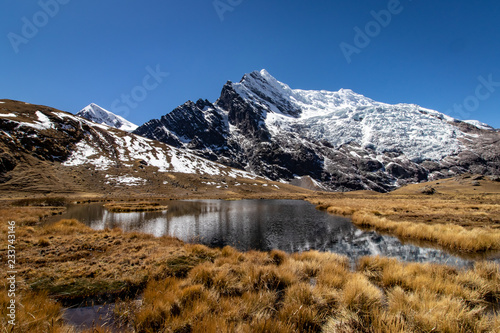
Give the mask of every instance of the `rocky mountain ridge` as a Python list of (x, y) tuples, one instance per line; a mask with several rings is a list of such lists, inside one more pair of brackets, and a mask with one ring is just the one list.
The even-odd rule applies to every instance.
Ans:
[(7, 192), (56, 193), (120, 193), (126, 195), (134, 192), (141, 195), (155, 195), (184, 196), (194, 194), (200, 195), (235, 194), (240, 192), (250, 194), (273, 193), (283, 188), (293, 192), (300, 189), (287, 185), (273, 182), (242, 170), (236, 169), (204, 159), (189, 152), (184, 149), (180, 149), (105, 125), (95, 123), (75, 115), (45, 106), (4, 99), (0, 101), (0, 191)]
[(409, 104), (392, 105), (375, 101), (347, 89), (342, 89), (336, 92), (293, 89), (275, 79), (265, 69), (244, 75), (239, 83), (229, 81), (225, 84), (217, 101), (213, 103), (201, 99), (196, 102), (189, 101), (158, 119), (154, 119), (137, 128), (134, 133), (187, 150), (205, 158), (275, 180), (292, 182), (309, 176), (320, 188), (338, 191), (369, 189), (384, 192), (408, 183), (420, 182), (448, 177), (467, 172), (481, 174), (500, 174), (500, 133), (484, 124), (473, 121), (463, 122), (436, 111)]

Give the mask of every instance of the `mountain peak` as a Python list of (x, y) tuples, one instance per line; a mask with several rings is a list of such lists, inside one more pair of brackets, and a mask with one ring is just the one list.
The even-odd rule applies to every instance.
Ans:
[(353, 90), (344, 88), (341, 88), (338, 92), (338, 93), (345, 94), (356, 94)]
[(250, 73), (250, 74), (255, 77), (260, 77), (266, 80), (271, 83), (279, 82), (279, 83), (284, 84), (280, 82), (275, 78), (265, 69), (263, 69), (259, 71), (257, 70)]
[(263, 69), (259, 71), (254, 71), (250, 73), (244, 75), (240, 82), (242, 84), (246, 84), (247, 86), (251, 86), (256, 84), (261, 86), (261, 87), (266, 85), (277, 90), (281, 91), (285, 90), (286, 91), (291, 91), (289, 86), (279, 81), (269, 73), (266, 69)]
[(345, 88), (337, 91), (291, 89), (288, 85), (276, 80), (266, 69), (246, 73), (238, 83), (227, 81), (213, 109), (207, 101), (199, 100), (190, 107), (177, 108), (160, 122), (141, 127), (136, 133), (168, 143), (175, 141), (178, 147), (190, 150), (196, 154), (230, 166), (244, 169), (274, 180), (291, 180), (295, 178), (309, 176), (326, 188), (338, 190), (370, 189), (380, 191), (387, 191), (407, 183), (443, 178), (466, 172), (489, 174), (498, 174), (500, 149), (492, 148), (490, 139), (500, 137), (497, 132), (481, 130), (488, 129), (487, 125), (472, 121), (467, 125), (439, 112), (415, 105), (402, 103), (393, 105), (376, 101)]
[(138, 126), (132, 123), (124, 118), (113, 113), (105, 109), (94, 103), (93, 102), (75, 114), (78, 116), (94, 122), (99, 124), (103, 124), (109, 126), (122, 130), (129, 132), (134, 131)]
[(234, 89), (242, 98), (256, 102), (265, 107), (268, 111), (296, 117), (300, 116), (300, 110), (290, 102), (290, 97), (294, 95), (293, 90), (287, 85), (281, 82), (276, 79), (264, 69), (245, 74), (239, 83), (233, 84)]
[(271, 76), (267, 70), (265, 69), (261, 69), (259, 73), (263, 76)]

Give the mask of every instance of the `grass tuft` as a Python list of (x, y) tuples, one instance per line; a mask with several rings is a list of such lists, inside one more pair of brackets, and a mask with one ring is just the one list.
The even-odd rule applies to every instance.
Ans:
[(500, 251), (500, 215), (499, 194), (463, 195), (436, 195), (431, 198), (426, 195), (409, 195), (381, 194), (365, 197), (352, 195), (338, 197), (334, 200), (310, 200), (319, 209), (326, 210), (332, 214), (350, 216), (354, 224), (364, 228), (374, 229), (380, 232), (391, 234), (406, 240), (412, 240), (436, 246), (457, 252), (478, 253)]
[(136, 212), (157, 211), (164, 211), (168, 209), (168, 206), (162, 206), (156, 202), (121, 202), (119, 203), (108, 203), (103, 206), (109, 211), (117, 213)]

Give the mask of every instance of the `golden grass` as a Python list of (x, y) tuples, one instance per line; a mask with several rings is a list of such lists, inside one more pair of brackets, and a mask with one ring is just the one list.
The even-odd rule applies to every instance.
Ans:
[(58, 222), (53, 224), (45, 225), (42, 227), (40, 229), (44, 235), (73, 235), (93, 233), (95, 232), (91, 228), (87, 226), (75, 219), (63, 219)]
[(500, 195), (495, 194), (467, 195), (444, 195), (431, 197), (419, 195), (384, 195), (380, 194), (367, 197), (357, 197), (353, 195), (338, 196), (335, 200), (314, 199), (308, 200), (317, 205), (317, 209), (323, 209), (332, 214), (350, 216), (354, 224), (366, 228), (370, 228), (408, 240), (424, 241), (449, 250), (463, 252), (487, 252), (500, 250)]
[[(149, 278), (160, 278), (171, 275), (181, 274), (205, 259), (190, 253), (188, 249), (184, 249), (181, 241), (169, 237), (155, 238), (153, 236), (133, 233), (125, 234), (119, 229), (95, 231), (75, 220), (62, 220), (57, 223), (39, 226), (27, 226), (19, 225), (16, 229), (16, 246), (19, 284), (24, 290), (47, 291), (53, 297), (66, 303), (78, 302), (86, 300), (105, 300), (119, 296), (133, 295), (144, 286)], [(12, 215), (3, 215), (2, 220), (1, 237), (6, 239), (7, 220), (18, 215), (15, 209)], [(0, 256), (6, 255), (6, 248), (1, 247)]]
[(477, 262), (472, 270), (462, 271), (451, 267), (440, 265), (408, 263), (409, 264), (403, 264), (396, 260), (380, 257), (368, 257), (360, 259), (359, 264), (359, 270), (382, 288), (387, 288), (400, 287), (404, 289), (413, 291), (424, 290), (437, 294), (444, 294), (466, 300), (469, 303), (477, 306), (481, 306), (487, 304), (497, 304), (500, 300), (500, 272), (499, 267), (496, 263), (481, 262)]
[[(18, 313), (22, 325), (15, 332), (72, 332), (61, 320), (61, 302), (66, 302), (122, 296), (131, 296), (132, 301), (120, 301), (115, 308), (116, 322), (136, 332), (424, 332), (432, 330), (442, 332), (494, 332), (499, 330), (500, 317), (497, 313), (500, 296), (500, 274), (498, 264), (478, 262), (472, 269), (463, 270), (441, 265), (405, 264), (393, 259), (374, 257), (361, 258), (356, 269), (351, 270), (348, 258), (336, 254), (313, 251), (291, 254), (276, 250), (267, 253), (254, 251), (242, 253), (231, 247), (213, 249), (197, 244), (186, 244), (168, 237), (157, 238), (136, 233), (124, 233), (119, 229), (95, 231), (75, 220), (63, 220), (50, 225), (20, 225), (18, 229), (19, 263), (19, 295), (24, 308)], [(4, 312), (6, 299), (5, 290), (0, 290), (0, 305)], [(132, 298), (142, 289), (142, 306)], [(4, 226), (12, 216), (7, 214), (1, 217)], [(9, 331), (2, 320), (0, 329)], [(106, 328), (99, 328), (96, 332), (107, 332)], [(0, 257), (6, 255), (2, 247)], [(6, 232), (2, 226), (2, 238)]]
[(361, 212), (355, 212), (352, 216), (353, 223), (360, 226), (374, 228), (379, 231), (388, 233), (405, 238), (431, 242), (448, 249), (469, 252), (483, 252), (487, 251), (500, 250), (500, 230), (488, 228), (481, 228), (467, 229), (458, 225), (448, 224), (443, 224), (429, 225), (421, 223), (415, 223), (406, 221), (396, 222), (369, 213)]
[[(275, 254), (254, 252), (240, 253), (227, 246), (213, 262), (208, 261), (192, 269), (186, 279), (170, 278), (149, 283), (144, 295), (144, 306), (138, 310), (134, 327), (137, 332), (178, 331), (187, 330), (197, 332), (208, 329), (216, 331), (244, 332), (248, 331), (279, 332), (352, 332), (356, 331), (383, 332), (415, 332), (436, 330), (442, 332), (494, 332), (498, 327), (499, 318), (491, 311), (500, 298), (498, 265), (488, 263), (479, 263), (471, 270), (464, 271), (440, 265), (402, 264), (396, 260), (374, 257), (363, 258), (355, 272), (349, 270), (346, 258), (332, 254), (313, 251), (290, 255), (280, 253), (281, 260), (279, 264), (274, 261)], [(450, 311), (451, 316), (445, 314)]]
[(168, 209), (168, 206), (163, 206), (158, 203), (154, 202), (137, 202), (139, 203), (131, 202), (122, 202), (118, 203), (110, 203), (103, 205), (107, 210), (111, 212), (134, 212), (157, 211), (163, 211)]
[(493, 330), (498, 323), (498, 315), (494, 316), (489, 310), (495, 309), (500, 299), (500, 273), (499, 266), (493, 263), (481, 262), (476, 263), (473, 269), (464, 271), (441, 265), (404, 264), (394, 259), (378, 257), (367, 257), (361, 259), (359, 263), (359, 270), (380, 288), (387, 291), (388, 314), (405, 318), (406, 325), (416, 330), (425, 331), (436, 330), (442, 332), (479, 332)]
[(24, 207), (20, 208), (14, 207), (6, 207), (4, 208), (0, 208), (0, 216), (3, 217), (2, 221), (15, 221), (18, 226), (29, 225), (34, 225), (40, 222), (43, 218), (48, 217), (54, 215), (62, 214), (66, 209), (63, 207)]
[(346, 281), (343, 289), (342, 300), (348, 310), (355, 311), (360, 315), (368, 315), (378, 308), (382, 305), (382, 294), (381, 290), (371, 284), (367, 278), (363, 275), (358, 273), (350, 276), (348, 281)]
[[(373, 332), (429, 331), (434, 327), (443, 332), (466, 332), (495, 331), (499, 318), (489, 314), (486, 305), (494, 305), (498, 300), (498, 267), (493, 264), (480, 263), (471, 271), (458, 271), (445, 266), (417, 265), (410, 269), (411, 274), (396, 279), (402, 283), (416, 285), (411, 289), (405, 285), (405, 289), (394, 283), (382, 284), (384, 274), (392, 271), (405, 272), (401, 263), (381, 258), (365, 258), (361, 261), (358, 272), (350, 272), (341, 257), (314, 252), (309, 252), (287, 256), (285, 262), (278, 266), (268, 257), (251, 253), (242, 254), (225, 249), (226, 255), (196, 267), (190, 273), (187, 280), (173, 279), (150, 283), (144, 296), (146, 304), (137, 315), (136, 329), (140, 332), (152, 332), (156, 330), (173, 331), (187, 329), (198, 331), (211, 327), (221, 331), (243, 331), (250, 326), (268, 331), (287, 332), (293, 331), (310, 332), (368, 331)], [(427, 278), (433, 278), (434, 284), (430, 290), (426, 290)], [(229, 251), (234, 259), (230, 265), (227, 260)], [(317, 263), (316, 269), (310, 269), (306, 264)], [(310, 283), (314, 276), (318, 276), (316, 283)], [(448, 308), (453, 317), (445, 315)], [(448, 285), (448, 274), (453, 281)], [(203, 318), (211, 318), (206, 323)]]
[[(310, 278), (304, 266), (294, 267), (295, 259), (282, 252), (276, 251), (268, 254), (259, 252), (240, 253), (232, 248), (226, 246), (213, 262), (206, 262), (192, 269), (186, 279), (171, 278), (161, 281), (150, 282), (144, 294), (145, 304), (138, 314), (135, 329), (140, 332), (171, 331), (188, 329), (194, 332), (201, 331), (207, 327), (216, 327), (220, 331), (253, 331), (257, 328), (265, 332), (318, 331), (330, 312), (327, 304), (332, 304), (330, 292), (320, 293), (320, 287), (316, 290), (310, 286)], [(327, 261), (318, 253), (303, 256), (304, 260)], [(208, 322), (203, 318), (211, 318)]]
[(29, 291), (22, 293), (16, 297), (15, 327), (8, 322), (11, 318), (7, 317), (8, 312), (7, 307), (9, 303), (8, 293), (6, 289), (0, 287), (0, 332), (47, 332), (60, 333), (64, 332), (69, 333), (74, 332), (73, 328), (68, 326), (63, 323), (61, 315), (61, 305), (52, 300), (47, 296), (47, 292), (38, 293)]

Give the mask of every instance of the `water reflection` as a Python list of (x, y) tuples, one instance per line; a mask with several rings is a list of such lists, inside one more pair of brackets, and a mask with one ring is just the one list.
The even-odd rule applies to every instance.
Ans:
[(161, 204), (169, 205), (168, 211), (156, 212), (110, 213), (100, 204), (77, 205), (69, 207), (63, 218), (76, 218), (95, 229), (119, 227), (125, 231), (139, 231), (157, 236), (168, 235), (190, 242), (197, 242), (214, 247), (233, 246), (243, 251), (252, 249), (267, 251), (273, 249), (279, 249), (289, 252), (305, 251), (311, 249), (334, 252), (348, 256), (354, 261), (361, 256), (370, 255), (380, 255), (398, 258), (405, 261), (445, 263), (460, 266), (472, 265), (472, 261), (456, 257), (440, 250), (401, 243), (397, 238), (379, 234), (375, 232), (358, 230), (347, 218), (337, 217), (317, 210), (309, 202), (290, 200), (248, 200), (234, 201), (212, 200), (200, 200), (198, 201), (169, 201)]

